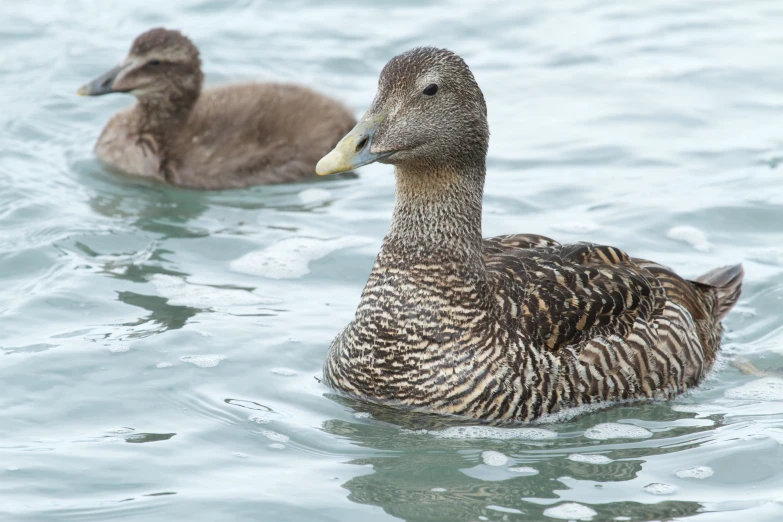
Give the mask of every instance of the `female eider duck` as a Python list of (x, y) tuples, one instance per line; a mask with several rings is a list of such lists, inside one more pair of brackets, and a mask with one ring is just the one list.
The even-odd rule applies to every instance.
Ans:
[(97, 157), (110, 166), (126, 173), (154, 178), (180, 186), (198, 189), (229, 189), (299, 180), (314, 175), (314, 166), (357, 122), (350, 112), (338, 102), (301, 86), (273, 83), (233, 85), (202, 91), (203, 78), (198, 48), (178, 31), (156, 28), (137, 36), (123, 62), (79, 89), (79, 95), (95, 96), (118, 92), (133, 94), (137, 99), (135, 106), (114, 116), (105, 127), (95, 147)]
[(743, 273), (741, 265), (715, 269), (694, 281), (687, 281), (662, 265), (631, 257), (614, 247), (585, 243), (565, 245), (538, 235), (513, 235), (481, 239), (482, 198), (489, 136), (486, 105), (481, 91), (464, 60), (447, 50), (420, 47), (392, 59), (382, 71), (376, 97), (364, 117), (315, 168), (320, 176), (350, 170), (376, 161), (395, 165), (396, 201), (391, 225), (362, 295), (355, 318), (332, 343), (324, 369), (325, 383), (352, 396), (412, 410), (490, 420), (530, 420), (564, 408), (617, 400), (670, 398), (697, 385), (713, 365), (721, 338), (721, 320), (738, 301)]

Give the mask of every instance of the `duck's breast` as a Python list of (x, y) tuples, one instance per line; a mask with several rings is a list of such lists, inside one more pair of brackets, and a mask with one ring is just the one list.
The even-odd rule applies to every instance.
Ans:
[(155, 149), (155, 143), (150, 139), (139, 133), (131, 111), (124, 111), (114, 116), (105, 127), (95, 146), (95, 155), (104, 163), (110, 167), (125, 173), (140, 176), (160, 178), (159, 170), (160, 161)]

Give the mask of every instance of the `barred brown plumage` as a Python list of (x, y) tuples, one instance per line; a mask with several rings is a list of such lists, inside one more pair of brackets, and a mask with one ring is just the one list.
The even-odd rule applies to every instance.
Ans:
[[(715, 270), (690, 283), (662, 265), (631, 257), (617, 248), (586, 243), (564, 245), (538, 235), (512, 235), (481, 239), (481, 211), (488, 133), (484, 97), (464, 61), (445, 49), (416, 49), (392, 59), (382, 72), (377, 98), (363, 120), (319, 165), (319, 174), (341, 171), (374, 161), (395, 164), (397, 196), (392, 223), (367, 283), (353, 321), (333, 340), (323, 373), (328, 384), (353, 396), (415, 410), (491, 420), (530, 420), (566, 407), (616, 400), (669, 398), (697, 385), (713, 365), (720, 342), (722, 317), (738, 300), (742, 277), (741, 265)], [(439, 86), (435, 95), (421, 96), (421, 90), (432, 83)]]

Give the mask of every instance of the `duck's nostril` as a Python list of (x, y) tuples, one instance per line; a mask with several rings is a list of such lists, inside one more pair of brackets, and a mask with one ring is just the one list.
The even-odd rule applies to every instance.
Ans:
[(355, 147), (355, 152), (359, 152), (360, 151), (366, 146), (368, 141), (368, 137), (366, 136), (365, 136), (358, 142), (356, 148)]

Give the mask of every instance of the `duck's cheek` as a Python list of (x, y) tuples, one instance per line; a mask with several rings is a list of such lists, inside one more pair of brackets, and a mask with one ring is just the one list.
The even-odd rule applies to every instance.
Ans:
[(130, 93), (138, 96), (143, 93), (148, 92), (154, 87), (154, 80), (142, 74), (134, 74), (132, 71), (131, 74), (124, 74), (117, 77), (114, 82), (113, 87), (113, 91), (120, 92)]
[(426, 128), (414, 120), (402, 118), (393, 121), (385, 128), (379, 128), (373, 144), (373, 150), (379, 152), (396, 152), (395, 156), (400, 153), (412, 151), (428, 142)]
[(378, 162), (380, 163), (389, 164), (402, 167), (412, 167), (421, 164), (422, 160), (426, 160), (428, 156), (422, 146), (411, 146), (413, 147), (403, 150), (399, 150), (387, 156)]
[(149, 98), (160, 94), (165, 91), (164, 86), (157, 82), (139, 82), (128, 89), (127, 92), (139, 98)]
[(394, 152), (377, 161), (378, 163), (389, 164), (395, 164), (399, 162), (403, 157), (399, 155), (405, 153)]
[(149, 98), (160, 92), (159, 90), (154, 88), (150, 86), (143, 86), (127, 91), (138, 98)]

